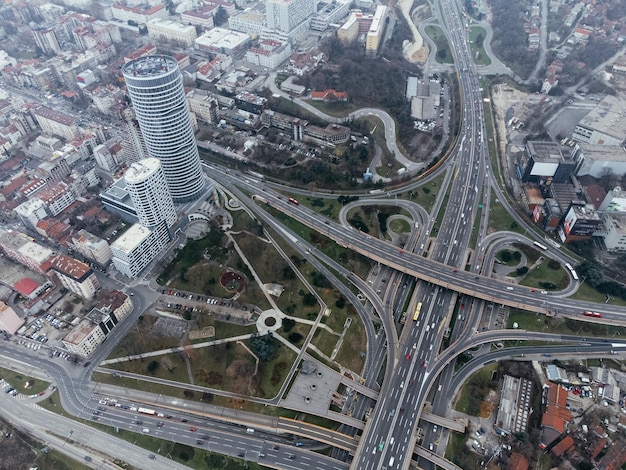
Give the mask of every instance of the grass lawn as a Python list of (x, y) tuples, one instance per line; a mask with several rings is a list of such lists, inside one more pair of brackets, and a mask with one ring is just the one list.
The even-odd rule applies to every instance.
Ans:
[[(575, 299), (589, 301), (599, 303), (605, 303), (606, 298), (605, 294), (598, 291), (592, 287), (588, 284), (583, 282), (580, 286), (576, 293), (569, 297)], [(606, 304), (611, 305), (626, 306), (626, 301), (618, 297), (613, 296)]]
[(429, 25), (425, 28), (426, 34), (432, 39), (436, 46), (437, 51), (436, 55), (436, 59), (438, 63), (446, 64), (450, 64), (454, 63), (454, 59), (451, 52), (448, 42), (442, 30), (439, 26)]
[(339, 364), (348, 369), (359, 374), (362, 372), (365, 360), (365, 353), (367, 353), (365, 328), (357, 314), (351, 314), (352, 322), (347, 330), (340, 348), (335, 359)]
[[(372, 264), (371, 260), (350, 250), (340, 246), (332, 240), (317, 231), (310, 228), (274, 209), (270, 208), (269, 213), (285, 224), (289, 228), (311, 243), (316, 245), (318, 250), (320, 250), (330, 257), (349, 267), (356, 275), (363, 278), (367, 275)], [(299, 256), (284, 240), (273, 231), (269, 230), (276, 241), (292, 260), (299, 259), (300, 266), (296, 262), (296, 267), (302, 272), (300, 265), (304, 266), (304, 262)]]
[(429, 212), (434, 204), (440, 187), (444, 177), (444, 175), (442, 174), (427, 184), (420, 187), (404, 193), (398, 194), (398, 198), (409, 200), (414, 202), (423, 207), (427, 211)]
[(486, 33), (485, 29), (479, 26), (471, 26), (469, 34), (471, 55), (473, 60), (476, 65), (490, 65), (491, 61), (489, 55), (485, 51), (483, 44), (483, 42), (486, 37)]
[(151, 333), (152, 328), (158, 319), (157, 315), (143, 314), (140, 319), (128, 333), (119, 343), (109, 356), (109, 358), (116, 358), (148, 352), (180, 346), (180, 343), (177, 338), (156, 336)]
[(317, 101), (307, 100), (306, 102), (312, 106), (327, 114), (331, 116), (339, 117), (343, 117), (363, 107), (353, 103), (349, 102), (345, 102), (325, 103), (321, 101)]
[[(556, 317), (547, 317), (546, 315), (533, 313), (514, 309), (510, 313), (508, 319), (508, 327), (512, 328), (514, 323), (518, 323), (518, 329), (522, 330), (535, 331), (566, 335), (590, 336), (611, 337), (617, 335), (623, 337), (626, 335), (626, 327), (619, 327), (584, 321), (580, 321)], [(521, 344), (528, 344), (528, 341)]]
[(524, 232), (509, 214), (505, 207), (503, 205), (496, 201), (496, 196), (492, 193), (490, 204), (489, 224), (488, 231), (489, 234), (494, 232), (503, 231), (512, 231), (520, 233)]
[[(4, 379), (9, 384), (21, 394), (29, 395), (36, 394), (47, 389), (49, 385), (49, 383), (12, 370), (0, 367), (0, 378)], [(25, 388), (26, 382), (30, 382), (30, 388)]]
[(493, 382), (492, 377), (493, 372), (497, 370), (498, 364), (494, 363), (484, 367), (473, 374), (468, 379), (462, 389), (459, 398), (455, 404), (454, 408), (459, 411), (474, 416), (478, 416), (475, 407), (476, 402), (482, 402), (487, 395)]
[(539, 288), (549, 290), (552, 285), (556, 286), (557, 289), (562, 289), (568, 286), (570, 280), (567, 272), (563, 268), (553, 269), (549, 266), (548, 260), (544, 260), (541, 264), (527, 273), (521, 281), (520, 285)]
[(328, 357), (330, 357), (336, 344), (339, 339), (339, 335), (334, 335), (325, 330), (320, 329), (318, 328), (313, 336), (311, 343), (315, 346), (324, 354)]
[(467, 436), (458, 432), (451, 431), (449, 435), (448, 444), (446, 448), (445, 454), (445, 458), (452, 462), (456, 464), (460, 464), (459, 457), (463, 455), (477, 455), (468, 451), (466, 446)]
[(297, 200), (303, 205), (306, 206), (331, 219), (338, 222), (338, 216), (341, 205), (337, 199), (322, 198), (310, 197), (301, 197)]
[[(276, 283), (283, 286), (284, 291), (275, 301), (278, 307), (286, 314), (305, 319), (305, 312), (312, 308), (303, 303), (304, 295), (298, 295), (308, 290), (285, 259), (276, 251), (272, 245), (256, 237), (244, 232), (234, 237), (258, 276), (263, 283)], [(295, 265), (296, 260), (292, 259)]]
[(411, 231), (411, 226), (406, 220), (402, 219), (395, 219), (391, 221), (390, 221), (388, 225), (391, 230), (397, 234), (410, 233)]

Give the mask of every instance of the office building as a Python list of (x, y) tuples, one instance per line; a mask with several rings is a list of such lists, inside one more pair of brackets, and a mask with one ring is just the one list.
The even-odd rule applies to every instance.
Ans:
[(604, 99), (581, 120), (576, 126), (571, 137), (579, 142), (595, 145), (599, 145), (620, 146), (624, 145), (626, 134), (626, 107), (622, 99), (608, 94)]
[(127, 63), (121, 68), (145, 144), (149, 156), (160, 160), (170, 193), (175, 203), (185, 203), (199, 198), (206, 186), (183, 87), (182, 78), (176, 59), (169, 56), (144, 56)]
[(150, 228), (156, 226), (164, 220), (169, 228), (176, 223), (177, 218), (174, 204), (167, 186), (161, 165), (157, 158), (148, 158), (132, 164), (125, 174), (126, 188), (132, 199), (140, 224)]

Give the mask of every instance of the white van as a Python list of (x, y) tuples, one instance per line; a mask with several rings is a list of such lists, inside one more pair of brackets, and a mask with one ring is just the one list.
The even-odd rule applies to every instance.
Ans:
[(388, 466), (391, 467), (392, 467), (395, 461), (395, 458), (393, 457), (391, 457), (389, 461), (389, 462)]

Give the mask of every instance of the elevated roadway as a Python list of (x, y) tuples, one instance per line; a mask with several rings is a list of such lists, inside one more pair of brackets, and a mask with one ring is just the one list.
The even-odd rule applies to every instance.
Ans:
[(451, 430), (458, 431), (456, 432), (464, 433), (468, 424), (467, 419), (458, 419), (454, 420), (437, 415), (426, 411), (422, 411), (421, 418), (424, 420), (436, 425), (445, 427)]

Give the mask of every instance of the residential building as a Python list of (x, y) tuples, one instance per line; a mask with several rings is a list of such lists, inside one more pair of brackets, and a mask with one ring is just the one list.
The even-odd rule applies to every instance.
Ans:
[(193, 89), (187, 96), (188, 103), (191, 111), (195, 114), (197, 119), (206, 122), (210, 124), (217, 125), (219, 121), (219, 104), (217, 99), (209, 92), (197, 89)]
[(127, 63), (121, 68), (137, 119), (149, 156), (160, 160), (168, 187), (175, 203), (185, 203), (199, 198), (204, 191), (205, 182), (182, 82), (182, 78), (176, 60), (169, 56), (146, 56)]
[(93, 154), (97, 164), (101, 169), (111, 173), (117, 170), (119, 166), (118, 158), (120, 149), (118, 149), (118, 152), (113, 152), (111, 148), (102, 144), (100, 144), (94, 148)]
[(24, 225), (33, 231), (38, 222), (48, 217), (44, 203), (38, 198), (34, 198), (24, 202), (15, 208), (14, 210)]
[(389, 13), (389, 9), (385, 6), (377, 6), (372, 23), (367, 33), (365, 46), (366, 54), (371, 56), (376, 55), (384, 37), (387, 17)]
[(153, 260), (157, 257), (170, 240), (170, 236), (165, 221), (152, 229), (136, 224), (131, 227), (111, 245), (113, 256), (113, 262), (117, 270), (121, 273), (130, 278), (136, 278), (148, 265)]
[(33, 238), (23, 233), (8, 229), (4, 229), (0, 228), (0, 248), (6, 256), (36, 272), (44, 274), (44, 270), (41, 265), (53, 255), (53, 251), (35, 242)]
[(49, 216), (53, 217), (59, 214), (73, 203), (76, 199), (75, 195), (67, 184), (63, 182), (59, 182), (51, 185), (47, 188), (38, 193), (38, 197), (43, 203)]
[(72, 353), (86, 358), (105, 340), (107, 336), (132, 309), (132, 303), (128, 295), (118, 291), (103, 291), (96, 307), (89, 312), (84, 319), (65, 336), (62, 341), (67, 350)]
[(104, 240), (90, 233), (83, 229), (81, 229), (71, 237), (71, 246), (79, 253), (98, 264), (105, 267), (110, 261), (112, 257), (112, 252), (108, 243)]
[(44, 269), (49, 267), (59, 281), (65, 288), (79, 296), (88, 299), (92, 299), (100, 287), (99, 281), (91, 268), (86, 264), (68, 256), (62, 255), (56, 255), (48, 260)]
[(155, 158), (148, 158), (132, 164), (125, 174), (126, 188), (131, 197), (140, 224), (149, 228), (159, 225), (162, 221), (166, 222), (167, 227), (172, 227), (177, 221), (176, 211), (165, 178), (160, 162)]
[(19, 317), (11, 307), (0, 301), (0, 330), (6, 332), (10, 334), (14, 334), (21, 328), (25, 321)]
[(338, 92), (332, 89), (329, 89), (321, 91), (311, 91), (311, 100), (313, 101), (334, 102), (344, 102), (348, 101), (349, 96), (347, 92)]
[(44, 106), (39, 106), (32, 111), (32, 113), (43, 132), (53, 135), (59, 136), (67, 140), (71, 140), (79, 136), (79, 132), (77, 119), (62, 112), (51, 109)]

